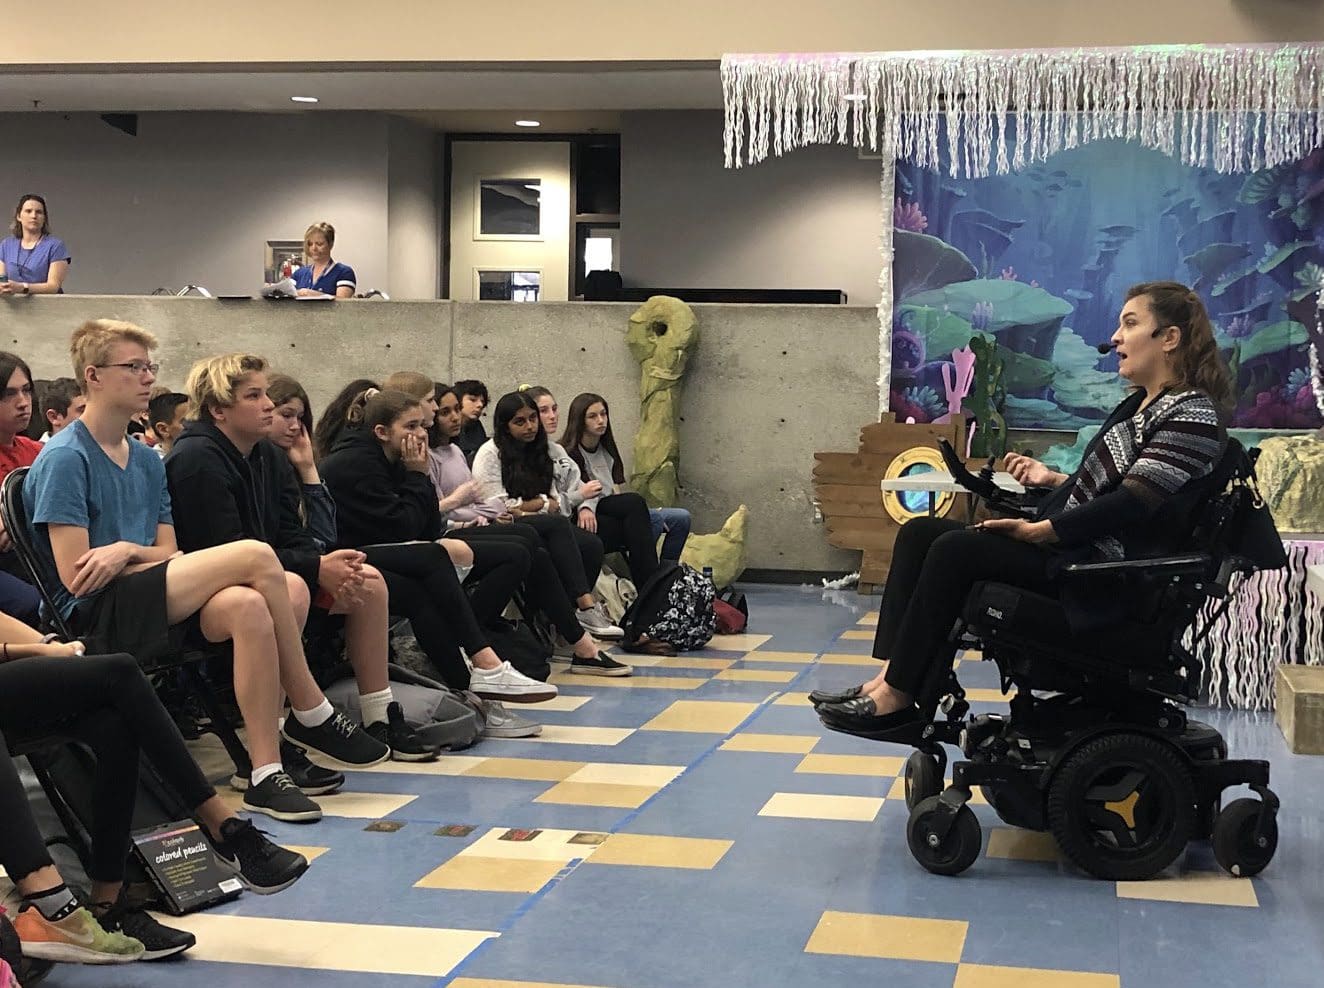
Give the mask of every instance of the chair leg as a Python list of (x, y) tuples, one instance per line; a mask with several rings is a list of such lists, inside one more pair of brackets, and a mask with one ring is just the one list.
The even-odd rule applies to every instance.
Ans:
[(188, 689), (198, 698), (211, 723), (209, 728), (219, 738), (233, 762), (237, 774), (246, 775), (251, 773), (252, 769), (251, 761), (247, 750), (230, 724), (214, 692), (196, 665), (191, 664), (183, 667), (181, 672)]
[(76, 853), (85, 870), (91, 863), (91, 851), (89, 837), (78, 816), (56, 783), (43, 755), (29, 752), (26, 757), (35, 775), (67, 836), (67, 844)]

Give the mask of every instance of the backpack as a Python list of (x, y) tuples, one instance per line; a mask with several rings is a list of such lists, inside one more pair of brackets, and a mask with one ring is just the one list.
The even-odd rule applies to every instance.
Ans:
[(650, 579), (638, 588), (638, 596), (622, 617), (621, 626), (625, 634), (624, 641), (630, 645), (638, 644), (645, 637), (651, 641), (667, 643), (678, 651), (700, 649), (707, 645), (715, 632), (716, 616), (714, 605), (716, 593), (711, 581), (687, 565), (664, 559)]
[(529, 677), (545, 683), (551, 674), (550, 662), (552, 655), (552, 650), (527, 623), (520, 621), (512, 622), (503, 618), (499, 618), (484, 630), (490, 641), (491, 646), (502, 659), (510, 662), (515, 669)]
[(740, 634), (748, 628), (748, 605), (744, 594), (728, 587), (716, 599), (714, 605), (717, 619), (716, 632), (720, 635)]
[(626, 577), (621, 576), (604, 566), (598, 576), (594, 589), (594, 597), (602, 602), (609, 618), (614, 622), (619, 622), (630, 605), (639, 595), (634, 583)]
[[(473, 698), (403, 667), (392, 664), (388, 667), (394, 699), (400, 703), (406, 722), (426, 741), (452, 751), (469, 747), (478, 741), (485, 726), (480, 703)], [(324, 689), (327, 697), (337, 708), (344, 710), (354, 719), (360, 719), (358, 687), (353, 677), (339, 680)]]

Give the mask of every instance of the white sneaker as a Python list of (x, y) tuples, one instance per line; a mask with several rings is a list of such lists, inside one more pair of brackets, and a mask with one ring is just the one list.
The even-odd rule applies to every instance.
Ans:
[(480, 697), (514, 703), (537, 703), (556, 697), (559, 691), (556, 686), (533, 679), (519, 672), (508, 661), (504, 661), (496, 669), (482, 669), (475, 667), (471, 673), (470, 690)]
[(595, 638), (619, 639), (624, 637), (624, 632), (620, 627), (612, 624), (603, 606), (600, 602), (585, 610), (577, 610), (577, 617), (581, 626)]

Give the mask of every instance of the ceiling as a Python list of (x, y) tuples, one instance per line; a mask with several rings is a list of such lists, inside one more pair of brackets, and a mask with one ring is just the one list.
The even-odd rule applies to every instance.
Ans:
[[(311, 72), (134, 71), (13, 74), (0, 73), (0, 112), (135, 112), (195, 110), (260, 112), (362, 110), (403, 113), (439, 129), (479, 131), (512, 130), (515, 117), (532, 116), (543, 121), (543, 131), (575, 132), (616, 127), (619, 111), (650, 109), (703, 109), (723, 106), (717, 65), (560, 67), (541, 63), (517, 66), (432, 69), (382, 68)], [(319, 97), (316, 106), (293, 104), (289, 98), (299, 94)]]

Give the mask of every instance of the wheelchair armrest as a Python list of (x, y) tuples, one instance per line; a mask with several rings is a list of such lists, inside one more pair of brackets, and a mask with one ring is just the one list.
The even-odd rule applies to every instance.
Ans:
[(1214, 559), (1208, 553), (1188, 553), (1178, 555), (1089, 563), (1073, 563), (1062, 568), (1063, 574), (1112, 574), (1175, 575), (1208, 573)]

